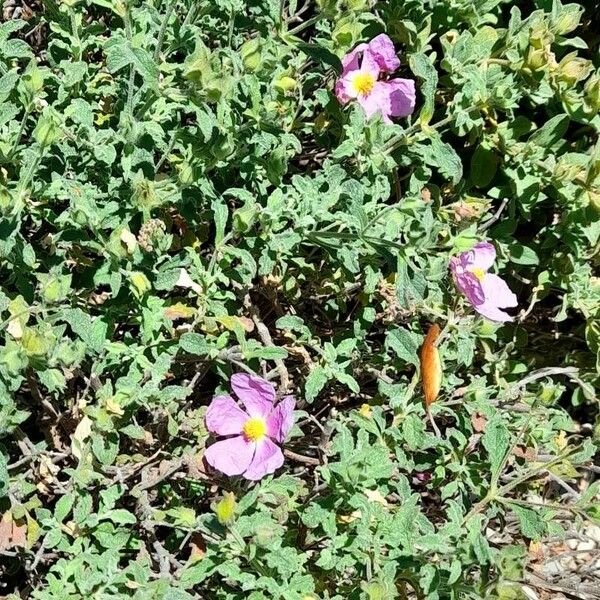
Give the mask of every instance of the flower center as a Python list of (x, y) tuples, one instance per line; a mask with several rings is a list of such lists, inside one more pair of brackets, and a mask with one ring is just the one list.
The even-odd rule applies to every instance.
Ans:
[(374, 86), (376, 81), (375, 77), (371, 74), (366, 72), (356, 74), (353, 80), (353, 84), (355, 91), (358, 95), (362, 95), (366, 96), (371, 92)]
[(243, 425), (243, 432), (246, 438), (250, 441), (258, 441), (263, 438), (266, 434), (267, 428), (266, 424), (264, 420), (260, 418), (251, 418)]
[(479, 281), (482, 281), (485, 275), (485, 271), (484, 270), (480, 268), (473, 267), (468, 270), (471, 272), (476, 276)]

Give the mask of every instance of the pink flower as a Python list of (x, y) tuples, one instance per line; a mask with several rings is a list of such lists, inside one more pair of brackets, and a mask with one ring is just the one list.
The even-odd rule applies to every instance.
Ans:
[(399, 78), (388, 80), (380, 80), (380, 75), (394, 72), (399, 68), (400, 62), (396, 55), (393, 43), (386, 34), (380, 34), (367, 44), (360, 44), (342, 59), (343, 72), (335, 87), (335, 92), (340, 103), (345, 104), (354, 98), (364, 110), (368, 119), (379, 111), (385, 122), (392, 123), (390, 117), (402, 117), (410, 115), (413, 111), (415, 106), (415, 85), (413, 80)]
[(487, 272), (494, 262), (496, 257), (496, 252), (494, 246), (487, 242), (480, 242), (470, 250), (450, 259), (450, 267), (455, 282), (460, 291), (464, 294), (475, 310), (485, 317), (493, 321), (503, 322), (512, 320), (512, 317), (500, 309), (510, 307), (514, 307), (518, 304), (516, 295), (510, 290), (505, 281), (498, 276)]
[(244, 410), (228, 395), (214, 397), (208, 408), (205, 419), (208, 431), (226, 438), (216, 442), (205, 451), (204, 457), (211, 466), (229, 476), (240, 475), (250, 480), (258, 480), (282, 466), (284, 459), (283, 453), (274, 440), (280, 444), (284, 442), (293, 425), (293, 411), (296, 403), (292, 396), (287, 396), (274, 407), (276, 396), (273, 385), (260, 377), (244, 374), (236, 374), (231, 377), (231, 387), (244, 406)]

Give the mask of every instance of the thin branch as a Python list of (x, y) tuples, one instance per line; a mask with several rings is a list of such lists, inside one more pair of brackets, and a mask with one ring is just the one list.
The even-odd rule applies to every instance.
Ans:
[(320, 466), (321, 462), (318, 458), (310, 457), (296, 453), (288, 449), (284, 449), (284, 455), (294, 461), (309, 465)]
[(502, 202), (500, 206), (497, 210), (492, 217), (487, 220), (479, 226), (479, 231), (482, 232), (486, 230), (492, 226), (499, 219), (501, 215), (508, 203), (510, 199), (506, 198), (502, 200)]

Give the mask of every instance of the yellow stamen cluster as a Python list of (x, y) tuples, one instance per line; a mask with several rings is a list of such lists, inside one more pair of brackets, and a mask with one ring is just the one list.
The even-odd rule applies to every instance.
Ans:
[(372, 90), (376, 82), (375, 78), (372, 74), (368, 73), (357, 73), (352, 82), (355, 91), (357, 95), (361, 95), (365, 96), (369, 94)]
[(260, 418), (251, 418), (243, 425), (243, 432), (245, 437), (250, 441), (258, 441), (263, 438), (266, 434), (267, 428), (266, 424), (264, 420)]
[(474, 267), (469, 269), (477, 278), (480, 281), (482, 281), (485, 275), (485, 271), (483, 269)]

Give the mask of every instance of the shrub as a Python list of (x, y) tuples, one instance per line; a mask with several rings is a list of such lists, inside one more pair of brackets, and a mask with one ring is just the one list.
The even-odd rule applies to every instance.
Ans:
[[(170, 0), (144, 3), (119, 0), (51, 1), (0, 25), (0, 238), (2, 345), (0, 349), (0, 590), (42, 600), (89, 598), (242, 599), (522, 598), (528, 577), (527, 546), (588, 520), (599, 522), (596, 481), (574, 499), (557, 487), (587, 472), (597, 448), (593, 430), (579, 427), (573, 416), (595, 422), (600, 330), (597, 260), (600, 200), (600, 64), (591, 7), (554, 2), (371, 0)], [(256, 483), (217, 472), (201, 458), (212, 440), (203, 418), (214, 395), (228, 392), (232, 373), (254, 372), (296, 398), (296, 422), (284, 446), (284, 466)], [(390, 77), (416, 81), (416, 108), (410, 117), (367, 116), (360, 101), (339, 102), (334, 91), (344, 54), (384, 32), (393, 40), (402, 65)], [(477, 314), (478, 300), (451, 279), (450, 260), (486, 240), (497, 253), (494, 268), (519, 300), (511, 322), (497, 324)], [(421, 390), (419, 349), (432, 322), (441, 328), (438, 350), (443, 372), (439, 397), (426, 408)]]

